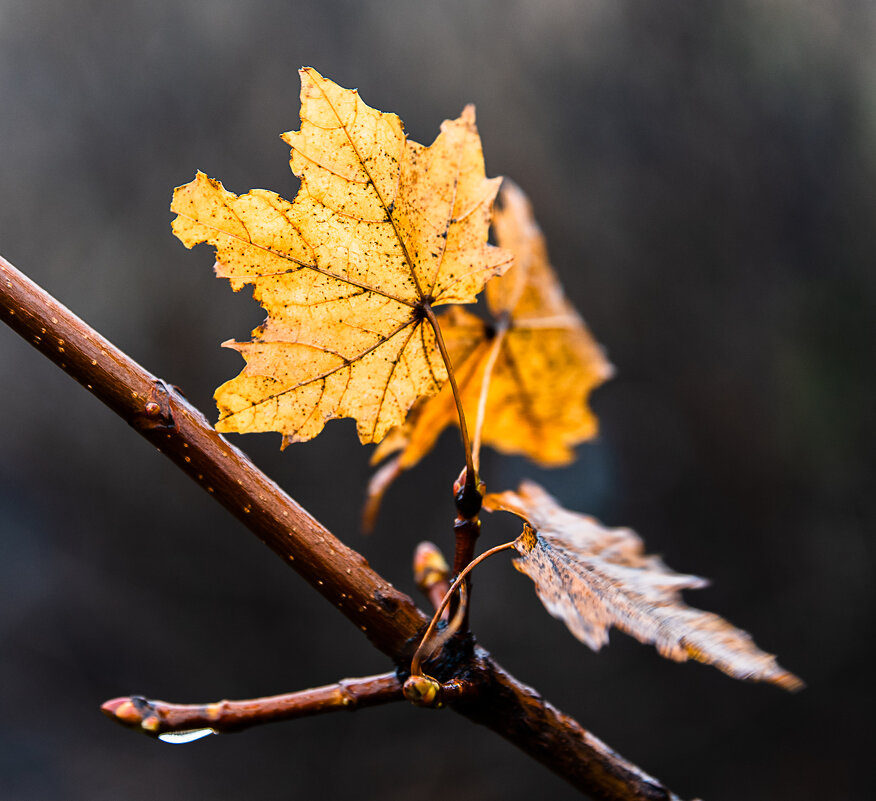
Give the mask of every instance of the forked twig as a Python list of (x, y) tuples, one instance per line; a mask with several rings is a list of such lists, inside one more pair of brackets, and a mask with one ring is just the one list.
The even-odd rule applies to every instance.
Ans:
[[(399, 665), (406, 666), (428, 620), (407, 597), (370, 568), (361, 555), (346, 547), (215, 431), (205, 418), (176, 390), (141, 367), (0, 257), (0, 318), (116, 412), (242, 522), (370, 638), (371, 642)], [(476, 648), (462, 666), (469, 679), (477, 679), (478, 693), (454, 709), (497, 732), (597, 801), (669, 801), (677, 798), (665, 786), (628, 762), (533, 690), (506, 673), (482, 648)]]

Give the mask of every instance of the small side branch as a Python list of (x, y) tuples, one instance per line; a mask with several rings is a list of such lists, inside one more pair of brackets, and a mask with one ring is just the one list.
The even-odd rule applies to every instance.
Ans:
[[(467, 468), (454, 484), (454, 493), (457, 509), (457, 514), (454, 520), (454, 543), (453, 576), (455, 581), (475, 557), (475, 550), (480, 531), (479, 515), (485, 489), (484, 483), (479, 480), (474, 489), (469, 488), (468, 479), (469, 472)], [(451, 617), (456, 617), (460, 596), (453, 595), (449, 609)], [(467, 611), (461, 625), (463, 631), (467, 631), (469, 626)], [(467, 580), (470, 598), (472, 587), (471, 578)]]
[(112, 699), (101, 706), (102, 711), (113, 720), (128, 727), (136, 728), (151, 736), (158, 737), (170, 733), (197, 732), (224, 734), (238, 731), (252, 726), (343, 710), (351, 710), (403, 700), (402, 685), (392, 672), (369, 677), (345, 679), (338, 683), (287, 694), (237, 701), (223, 700), (215, 703), (186, 705), (169, 703), (136, 696)]

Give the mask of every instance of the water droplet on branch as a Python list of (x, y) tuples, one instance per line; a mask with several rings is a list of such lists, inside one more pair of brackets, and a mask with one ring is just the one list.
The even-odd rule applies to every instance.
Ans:
[(183, 744), (195, 741), (203, 738), (212, 734), (218, 734), (213, 728), (203, 728), (199, 729), (175, 732), (165, 732), (158, 735), (158, 739), (164, 742), (175, 744)]

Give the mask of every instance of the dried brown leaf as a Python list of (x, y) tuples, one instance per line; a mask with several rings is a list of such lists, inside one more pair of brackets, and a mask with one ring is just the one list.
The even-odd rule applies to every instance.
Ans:
[(312, 69), (301, 70), (301, 130), (283, 135), (292, 148), (291, 169), (301, 180), (301, 189), (292, 204), (263, 189), (238, 197), (202, 173), (175, 192), (172, 209), (177, 215), (172, 230), (188, 248), (204, 241), (216, 247), (216, 274), (229, 279), (234, 290), (253, 283), (255, 297), (269, 313), (265, 323), (253, 331), (253, 341), (224, 343), (242, 353), (247, 363), (242, 373), (216, 390), (220, 431), (280, 431), (286, 443), (314, 438), (329, 418), (354, 417), (362, 442), (376, 442), (401, 421), (416, 398), (436, 392), (448, 377), (430, 326), (424, 319), (424, 306), (473, 302), (487, 279), (504, 271), (511, 262), (508, 255), (486, 243), (492, 204), (499, 181), (486, 179), (473, 107), (467, 107), (458, 119), (443, 122), (439, 136), (429, 148), (406, 139), (399, 117), (367, 107), (355, 90), (344, 90)]
[(614, 625), (644, 643), (654, 644), (661, 655), (680, 662), (692, 658), (711, 665), (736, 678), (771, 682), (792, 691), (803, 687), (802, 681), (779, 666), (774, 657), (759, 650), (748, 634), (717, 615), (692, 608), (681, 601), (680, 590), (705, 586), (703, 578), (671, 572), (658, 557), (645, 554), (642, 540), (628, 528), (606, 529), (593, 518), (564, 509), (547, 492), (532, 482), (523, 482), (518, 491), (486, 496), (484, 508), (508, 510), (525, 520), (524, 530), (514, 545), (520, 557), (514, 560), (515, 567), (534, 581), (538, 596), (550, 614), (564, 621), (573, 634), (596, 651), (608, 642), (608, 629)]

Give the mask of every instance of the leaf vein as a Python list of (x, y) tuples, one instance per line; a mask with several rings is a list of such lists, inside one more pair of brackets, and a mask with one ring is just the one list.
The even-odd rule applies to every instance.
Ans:
[[(226, 231), (215, 226), (210, 225), (192, 216), (179, 212), (178, 216), (191, 220), (196, 223), (230, 238), (237, 239), (280, 258), (298, 265), (299, 268), (307, 268), (326, 276), (342, 282), (388, 298), (408, 307), (414, 307), (417, 303), (396, 296), (386, 291), (357, 280), (339, 275), (316, 265), (301, 261), (290, 255), (281, 252)], [(267, 277), (284, 273), (269, 273), (267, 274), (253, 274), (252, 278)], [(249, 276), (234, 276), (241, 278), (246, 278)], [(291, 269), (286, 272), (295, 272), (295, 269)]]
[(311, 377), (292, 386), (271, 394), (251, 403), (248, 407), (229, 414), (222, 418), (223, 421), (268, 402), (275, 400), (284, 395), (295, 391), (316, 381), (322, 380), (362, 359), (408, 326), (418, 321), (408, 320), (401, 324), (379, 341), (350, 359), (345, 359), (343, 363), (316, 376)]
[(357, 158), (385, 212), (386, 218), (392, 227), (397, 241), (402, 249), (404, 256), (415, 285), (418, 294), (421, 300), (424, 295), (405, 242), (391, 214), (389, 206), (379, 190), (346, 125), (323, 88), (319, 84), (319, 89), (328, 105), (338, 120)]
[[(371, 436), (374, 438), (377, 427), (389, 387), (392, 382), (394, 374), (402, 355), (407, 347), (411, 339), (416, 332), (416, 324), (408, 334), (407, 338), (392, 363), (389, 375), (384, 384), (383, 390), (372, 428)], [(418, 323), (422, 327), (422, 320)]]

